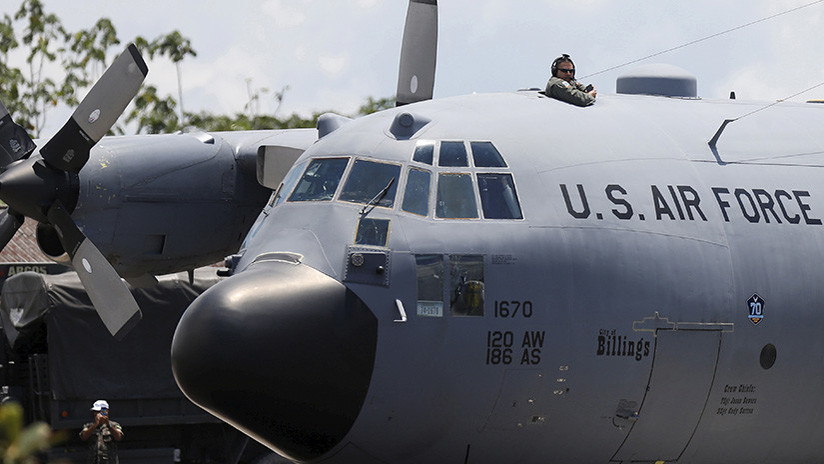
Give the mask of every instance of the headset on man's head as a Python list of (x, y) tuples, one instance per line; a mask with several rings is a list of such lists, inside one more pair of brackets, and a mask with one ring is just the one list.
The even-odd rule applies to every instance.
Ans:
[[(557, 77), (558, 68), (558, 64), (564, 62), (568, 62), (572, 64), (574, 69), (574, 63), (568, 54), (564, 54), (554, 60), (551, 66), (551, 73), (553, 77)], [(573, 74), (574, 77), (574, 71)]]

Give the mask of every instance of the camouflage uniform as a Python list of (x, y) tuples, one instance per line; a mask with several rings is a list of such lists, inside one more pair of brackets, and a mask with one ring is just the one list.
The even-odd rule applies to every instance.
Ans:
[(595, 97), (587, 93), (584, 86), (578, 82), (574, 80), (570, 83), (558, 77), (553, 76), (549, 80), (545, 91), (546, 95), (560, 100), (580, 106), (587, 106), (594, 103)]
[[(113, 421), (109, 421), (109, 426), (101, 425), (91, 431), (92, 433), (88, 440), (89, 444), (88, 464), (119, 464), (117, 442), (112, 435), (110, 427), (115, 428), (122, 433), (122, 429), (119, 423)], [(86, 423), (83, 428), (86, 429), (92, 427), (94, 423)]]

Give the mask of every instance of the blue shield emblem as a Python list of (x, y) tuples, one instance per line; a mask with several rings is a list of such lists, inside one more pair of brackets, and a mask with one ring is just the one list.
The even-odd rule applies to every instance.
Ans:
[(753, 294), (748, 300), (747, 302), (749, 314), (749, 318), (753, 324), (757, 324), (761, 322), (764, 316), (765, 304), (764, 300), (757, 294)]

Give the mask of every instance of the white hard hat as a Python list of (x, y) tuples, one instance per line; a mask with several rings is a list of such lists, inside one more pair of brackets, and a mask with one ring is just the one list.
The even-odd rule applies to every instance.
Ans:
[(109, 409), (108, 401), (104, 400), (98, 400), (96, 401), (95, 401), (91, 409), (93, 411), (100, 411), (103, 409)]

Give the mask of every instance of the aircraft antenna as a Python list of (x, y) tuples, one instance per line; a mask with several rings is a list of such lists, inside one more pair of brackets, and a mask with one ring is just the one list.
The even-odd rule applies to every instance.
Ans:
[(766, 105), (737, 118), (734, 120), (739, 120), (756, 113), (767, 109), (776, 105), (780, 103), (791, 99), (815, 89), (824, 86), (824, 82), (822, 82), (817, 84), (806, 89), (789, 96)]
[(733, 119), (725, 119), (719, 128), (713, 136), (708, 142), (709, 145), (719, 164), (726, 164), (720, 157), (716, 145), (718, 140), (729, 123), (737, 121), (772, 107), (780, 103), (798, 96), (815, 89), (824, 86), (824, 82), (821, 82), (802, 91), (798, 92), (783, 99), (781, 99), (763, 106), (743, 115)]
[(627, 66), (655, 57), (683, 48), (720, 36), (763, 22), (824, 2), (824, 0), (818, 0), (802, 5), (741, 25), (716, 33), (664, 50), (621, 64), (607, 68), (597, 72), (580, 77), (579, 80), (585, 79)]

